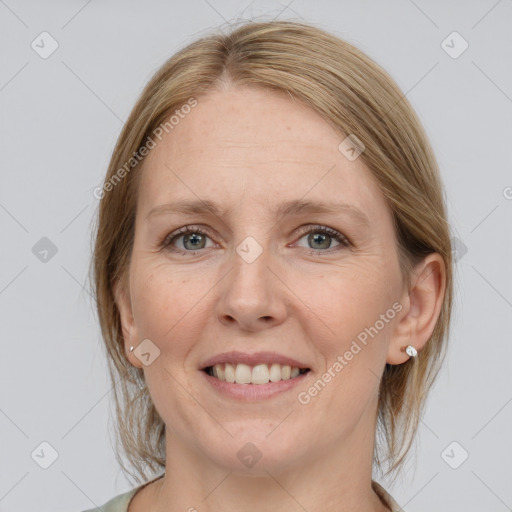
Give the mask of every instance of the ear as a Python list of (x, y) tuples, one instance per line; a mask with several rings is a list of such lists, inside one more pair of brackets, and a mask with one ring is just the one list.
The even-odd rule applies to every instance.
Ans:
[(137, 358), (133, 352), (129, 352), (132, 345), (135, 349), (139, 343), (138, 340), (137, 327), (133, 317), (130, 294), (123, 280), (116, 280), (112, 287), (116, 305), (119, 311), (124, 343), (125, 354), (130, 363), (137, 368), (142, 368), (143, 366), (141, 361)]
[(390, 343), (386, 363), (395, 365), (405, 363), (410, 357), (405, 352), (405, 346), (412, 345), (419, 353), (432, 335), (441, 310), (446, 286), (446, 277), (444, 261), (440, 254), (433, 253), (426, 256), (415, 268), (411, 280), (411, 289), (404, 289), (400, 303), (404, 306), (397, 319)]

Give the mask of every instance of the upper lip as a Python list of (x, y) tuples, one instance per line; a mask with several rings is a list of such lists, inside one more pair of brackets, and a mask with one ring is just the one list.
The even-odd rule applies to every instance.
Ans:
[(247, 353), (236, 351), (231, 351), (215, 355), (202, 363), (200, 367), (203, 370), (216, 364), (227, 363), (243, 363), (252, 366), (259, 364), (268, 364), (277, 363), (283, 365), (288, 365), (302, 369), (310, 368), (309, 366), (301, 362), (289, 357), (273, 352), (263, 351), (265, 352)]

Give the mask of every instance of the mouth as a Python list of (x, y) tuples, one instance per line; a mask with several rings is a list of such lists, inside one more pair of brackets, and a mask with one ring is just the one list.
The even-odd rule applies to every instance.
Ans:
[(220, 363), (212, 366), (208, 366), (202, 369), (206, 374), (219, 380), (220, 381), (235, 384), (246, 384), (261, 385), (283, 381), (291, 380), (310, 372), (310, 368), (300, 368), (300, 367), (276, 363), (269, 364), (265, 363), (250, 365), (243, 363)]

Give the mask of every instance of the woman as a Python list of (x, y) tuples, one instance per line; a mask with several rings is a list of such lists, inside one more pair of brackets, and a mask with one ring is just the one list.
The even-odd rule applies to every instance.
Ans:
[(141, 485), (111, 500), (102, 511), (350, 510), (367, 511), (402, 510), (384, 488), (372, 479), (372, 468), (395, 476), (409, 451), (427, 395), (444, 356), (452, 302), (452, 266), (450, 236), (439, 173), (435, 158), (415, 113), (391, 77), (357, 48), (315, 27), (293, 22), (246, 23), (227, 34), (204, 37), (175, 54), (151, 79), (134, 108), (118, 140), (102, 189), (95, 250), (94, 275), (100, 321), (110, 363), (118, 421), (119, 461)]

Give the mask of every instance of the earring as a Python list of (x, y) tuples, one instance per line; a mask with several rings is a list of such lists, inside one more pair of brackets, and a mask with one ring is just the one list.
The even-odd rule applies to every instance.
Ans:
[(129, 351), (132, 352), (133, 352), (134, 348), (135, 347), (131, 346), (130, 347)]
[(417, 351), (413, 346), (409, 345), (405, 348), (405, 351), (409, 356), (413, 358), (417, 356)]

